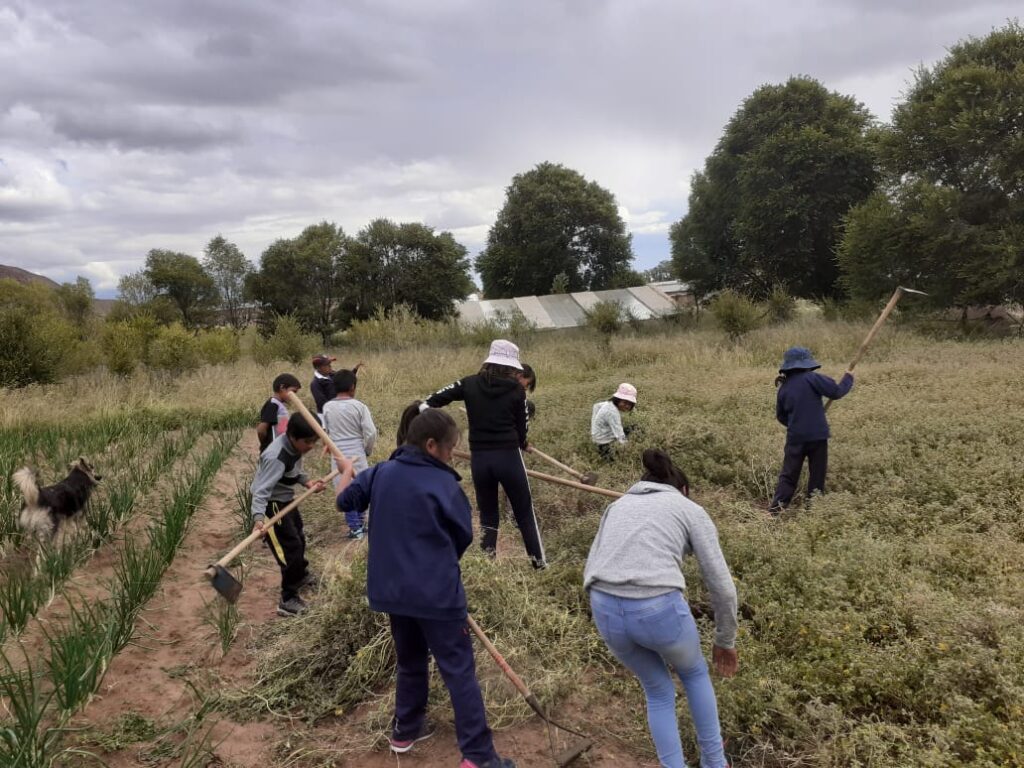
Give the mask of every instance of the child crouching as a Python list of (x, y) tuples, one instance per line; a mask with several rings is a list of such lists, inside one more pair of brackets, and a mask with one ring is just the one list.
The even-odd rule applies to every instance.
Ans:
[(461, 435), (453, 419), (442, 411), (430, 409), (420, 414), (416, 403), (402, 415), (404, 442), (389, 459), (354, 477), (353, 462), (345, 459), (337, 507), (345, 513), (373, 508), (368, 545), (367, 593), (371, 610), (388, 613), (397, 659), (396, 700), (390, 743), (393, 752), (403, 754), (434, 733), (426, 718), (429, 684), (429, 655), (433, 655), (450, 696), (455, 715), (456, 734), (463, 759), (460, 768), (514, 768), (514, 762), (496, 754), (475, 669), (473, 646), (466, 629), (467, 605), (459, 561), (473, 539), (470, 503), (459, 485), (460, 476), (448, 465)]

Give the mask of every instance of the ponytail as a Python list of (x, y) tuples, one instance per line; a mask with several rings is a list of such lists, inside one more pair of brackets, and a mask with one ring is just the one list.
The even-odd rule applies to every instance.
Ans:
[(775, 387), (778, 388), (784, 383), (785, 383), (787, 379), (787, 374), (781, 373), (775, 378), (774, 383)]
[(679, 490), (685, 496), (689, 496), (689, 481), (686, 475), (672, 460), (664, 451), (654, 448), (647, 448), (642, 455), (642, 462), (646, 471), (641, 480), (671, 485)]

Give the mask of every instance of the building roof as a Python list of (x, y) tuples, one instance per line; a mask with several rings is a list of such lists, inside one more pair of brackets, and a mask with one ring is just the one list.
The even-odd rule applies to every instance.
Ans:
[[(460, 303), (457, 308), (460, 324), (471, 325), (485, 321), (498, 320), (512, 312), (520, 312), (540, 329), (578, 327), (586, 322), (585, 312), (601, 301), (615, 301), (636, 317), (645, 320), (669, 314), (676, 310), (676, 306), (670, 296), (688, 292), (687, 286), (679, 281), (665, 281), (632, 288), (520, 297), (512, 299), (482, 300), (472, 299)], [(669, 286), (669, 290), (661, 289), (663, 285)]]

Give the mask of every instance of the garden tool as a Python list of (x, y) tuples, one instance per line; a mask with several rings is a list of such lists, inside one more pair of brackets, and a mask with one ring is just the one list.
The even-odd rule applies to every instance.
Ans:
[[(488, 652), (508, 679), (519, 692), (530, 707), (546, 724), (552, 756), (559, 768), (569, 765), (593, 746), (593, 740), (586, 735), (553, 720), (546, 714), (536, 697), (503, 657), (471, 615), (467, 617), (467, 623), (471, 630)], [(551, 731), (552, 727), (585, 740), (556, 753), (554, 745), (554, 739)]]
[[(868, 333), (847, 369), (847, 373), (852, 373), (856, 365), (862, 357), (875, 336), (888, 317), (892, 312), (904, 293), (926, 296), (929, 294), (918, 290), (899, 286), (895, 291)], [(829, 399), (824, 407), (826, 411), (833, 401)]]
[[(254, 529), (251, 533), (223, 557), (204, 572), (211, 581), (213, 587), (219, 593), (231, 604), (236, 602), (242, 590), (242, 584), (227, 570), (227, 566), (246, 548), (263, 535), (261, 531)], [(295, 498), (275, 515), (265, 522), (264, 528), (269, 528), (293, 510), (316, 490), (315, 487), (306, 490)], [(317, 482), (326, 485), (340, 472), (335, 469)]]
[[(612, 498), (619, 498), (624, 495), (620, 492), (581, 483), (533, 470), (526, 469), (526, 474), (531, 477), (556, 484), (587, 491)], [(460, 450), (455, 450), (452, 454), (456, 457), (467, 461), (471, 461), (471, 454)]]
[(331, 439), (323, 429), (318, 419), (310, 413), (308, 409), (295, 392), (289, 391), (286, 397), (288, 401), (298, 412), (302, 414), (313, 430), (328, 448), (337, 461), (339, 468), (344, 456)]
[(528, 452), (536, 455), (542, 459), (575, 477), (583, 484), (592, 486), (597, 480), (597, 473), (592, 471), (586, 473), (582, 473), (544, 453), (531, 444), (528, 449)]

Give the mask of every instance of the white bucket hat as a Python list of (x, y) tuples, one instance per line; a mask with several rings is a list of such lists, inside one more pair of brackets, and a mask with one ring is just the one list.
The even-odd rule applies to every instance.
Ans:
[(514, 368), (518, 370), (522, 370), (522, 366), (519, 361), (519, 350), (518, 346), (511, 342), (503, 339), (497, 339), (492, 342), (490, 346), (489, 355), (483, 364), (494, 364), (506, 366)]
[(613, 397), (637, 404), (637, 388), (628, 383), (621, 383), (618, 387)]

